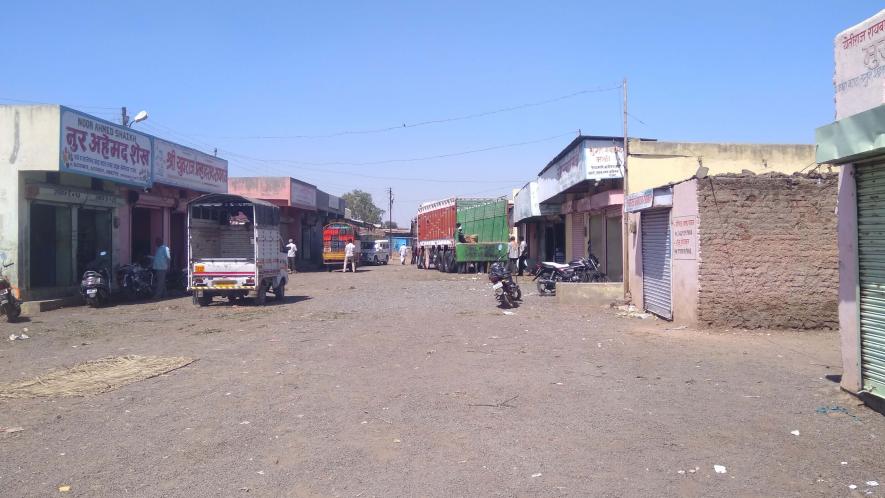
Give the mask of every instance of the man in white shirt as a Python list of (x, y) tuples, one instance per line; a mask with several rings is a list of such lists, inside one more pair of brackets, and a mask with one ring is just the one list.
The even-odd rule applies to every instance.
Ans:
[(509, 240), (508, 247), (509, 269), (511, 272), (515, 272), (517, 270), (517, 266), (519, 255), (519, 247), (516, 241), (515, 237), (511, 236)]
[(528, 255), (528, 247), (524, 237), (521, 236), (519, 239), (519, 249), (518, 272), (518, 276), (523, 276), (523, 272), (527, 265), (526, 262)]
[(294, 243), (293, 239), (289, 239), (286, 247), (288, 250), (287, 255), (288, 263), (288, 267), (289, 273), (295, 273), (295, 263), (298, 249), (296, 244)]
[(407, 247), (406, 245), (402, 245), (399, 251), (400, 255), (401, 265), (405, 264), (406, 255), (407, 251)]
[(350, 262), (354, 273), (356, 272), (355, 249), (356, 247), (352, 241), (345, 246), (345, 257), (344, 261), (343, 272), (347, 271), (348, 262)]

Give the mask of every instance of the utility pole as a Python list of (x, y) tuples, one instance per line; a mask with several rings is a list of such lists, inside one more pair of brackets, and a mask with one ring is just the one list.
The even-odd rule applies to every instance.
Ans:
[(127, 109), (125, 106), (121, 108), (121, 123), (124, 127), (128, 126), (129, 121), (129, 117), (127, 113)]
[(392, 212), (393, 198), (392, 187), (388, 187), (389, 203), (389, 207), (388, 212), (389, 216), (388, 227), (388, 247), (392, 249)]
[(630, 297), (630, 285), (629, 278), (630, 274), (629, 253), (629, 223), (626, 198), (629, 192), (628, 185), (628, 160), (629, 154), (628, 131), (628, 85), (626, 76), (623, 81), (623, 172), (624, 200), (622, 218), (623, 225), (622, 246), (623, 289), (625, 301)]

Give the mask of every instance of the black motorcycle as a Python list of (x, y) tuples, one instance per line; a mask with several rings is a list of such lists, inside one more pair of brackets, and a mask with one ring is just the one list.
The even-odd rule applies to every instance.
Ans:
[(88, 264), (81, 280), (80, 292), (86, 301), (87, 305), (94, 308), (105, 305), (110, 300), (111, 294), (111, 278), (110, 263), (107, 251), (101, 251), (97, 258)]
[[(15, 322), (21, 314), (21, 303), (14, 294), (10, 283), (7, 277), (0, 270), (0, 315), (5, 315), (8, 322)], [(2, 264), (2, 269), (12, 266), (14, 263)]]
[(128, 300), (142, 299), (152, 297), (154, 290), (154, 274), (148, 265), (144, 265), (137, 263), (130, 264), (121, 266), (117, 275), (117, 280), (124, 297)]
[(534, 276), (533, 279), (536, 283), (539, 295), (554, 295), (556, 288), (556, 282), (580, 282), (581, 277), (571, 265), (552, 262), (539, 262), (531, 272)]
[(601, 271), (601, 266), (597, 257), (591, 254), (586, 258), (581, 258), (572, 263), (582, 266), (581, 277), (581, 282), (602, 283), (609, 282), (609, 279), (605, 273)]
[(513, 280), (511, 271), (506, 267), (504, 263), (499, 261), (492, 264), (488, 275), (489, 281), (494, 285), (492, 285), (496, 298), (504, 308), (511, 308), (515, 306), (517, 301), (521, 301), (521, 291), (517, 283)]

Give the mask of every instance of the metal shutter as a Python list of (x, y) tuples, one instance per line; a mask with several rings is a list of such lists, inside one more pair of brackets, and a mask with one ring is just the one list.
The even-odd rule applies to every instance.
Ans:
[(572, 214), (571, 237), (571, 259), (577, 259), (585, 256), (585, 215), (582, 213)]
[(644, 306), (646, 310), (668, 320), (672, 318), (671, 293), (671, 285), (670, 238), (669, 221), (670, 209), (643, 211), (640, 218), (641, 230), (643, 297)]
[(860, 334), (861, 348), (860, 360), (863, 389), (885, 397), (885, 161), (868, 165), (861, 165), (856, 168), (858, 233)]

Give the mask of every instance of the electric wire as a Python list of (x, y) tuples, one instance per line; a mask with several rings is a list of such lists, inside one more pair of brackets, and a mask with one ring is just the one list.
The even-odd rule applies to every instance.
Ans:
[(546, 105), (592, 93), (598, 93), (617, 90), (622, 88), (622, 83), (614, 86), (601, 87), (582, 90), (552, 98), (534, 102), (520, 104), (487, 111), (473, 113), (452, 117), (419, 121), (414, 123), (404, 123), (399, 125), (357, 130), (345, 130), (326, 134), (274, 135), (232, 136), (216, 136), (198, 135), (204, 138), (210, 138), (232, 140), (256, 140), (279, 139), (312, 139), (331, 138), (352, 135), (360, 135), (381, 133), (426, 126), (453, 122), (473, 119), (535, 107)]

